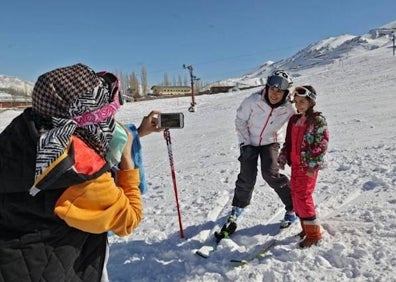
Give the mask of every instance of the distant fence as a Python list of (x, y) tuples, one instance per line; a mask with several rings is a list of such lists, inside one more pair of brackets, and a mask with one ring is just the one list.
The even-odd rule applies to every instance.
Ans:
[(31, 106), (31, 102), (21, 101), (3, 101), (5, 102), (0, 102), (0, 109), (15, 108), (23, 108)]

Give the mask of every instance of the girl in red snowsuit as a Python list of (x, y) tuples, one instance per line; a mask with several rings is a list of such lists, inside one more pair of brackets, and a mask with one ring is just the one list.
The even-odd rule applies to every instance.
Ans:
[(314, 111), (314, 107), (316, 103), (316, 91), (311, 85), (296, 87), (293, 93), (295, 103), (298, 113), (292, 116), (289, 121), (287, 130), (286, 139), (280, 154), (278, 162), (282, 170), (287, 162), (291, 167), (291, 178), (290, 182), (293, 205), (296, 213), (300, 219), (303, 231), (299, 234), (304, 240), (299, 243), (300, 247), (305, 248), (317, 243), (321, 238), (320, 226), (316, 218), (315, 204), (313, 198), (313, 194), (318, 175), (318, 170), (322, 167), (329, 140), (329, 134), (325, 117), (319, 112)]

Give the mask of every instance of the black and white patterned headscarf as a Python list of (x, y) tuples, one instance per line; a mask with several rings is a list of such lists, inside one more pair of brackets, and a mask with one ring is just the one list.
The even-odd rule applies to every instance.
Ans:
[[(40, 116), (51, 120), (50, 128), (42, 134), (38, 143), (37, 148), (36, 168), (35, 175), (35, 187), (46, 174), (46, 170), (50, 170), (53, 164), (65, 151), (70, 143), (71, 136), (75, 135), (82, 139), (85, 143), (103, 157), (107, 152), (115, 127), (114, 114), (119, 107), (111, 107), (114, 94), (109, 84), (101, 77), (88, 67), (82, 64), (77, 64), (70, 66), (56, 69), (40, 76), (35, 84), (32, 94), (32, 107), (34, 112)], [(78, 118), (89, 116), (89, 113), (95, 113), (96, 117), (89, 122), (81, 123)], [(112, 111), (107, 110), (110, 107)]]

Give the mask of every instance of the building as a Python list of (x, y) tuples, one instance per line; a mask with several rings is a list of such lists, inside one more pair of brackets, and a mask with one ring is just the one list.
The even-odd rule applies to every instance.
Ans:
[(29, 96), (22, 96), (12, 95), (8, 93), (2, 92), (0, 92), (0, 109), (4, 108), (23, 107), (27, 107), (31, 105), (31, 97)]
[(157, 96), (182, 96), (191, 94), (191, 87), (187, 86), (168, 86), (156, 85), (151, 87), (152, 93), (152, 95)]
[(209, 92), (210, 94), (223, 93), (229, 92), (231, 89), (236, 88), (236, 86), (232, 86), (233, 85), (229, 86), (211, 86)]

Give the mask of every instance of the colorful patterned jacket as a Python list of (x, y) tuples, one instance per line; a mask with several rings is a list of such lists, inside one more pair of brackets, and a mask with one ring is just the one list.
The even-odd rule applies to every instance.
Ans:
[[(325, 117), (319, 112), (314, 112), (306, 121), (307, 125), (300, 148), (301, 166), (306, 169), (319, 169), (323, 167), (324, 161), (324, 157), (328, 147), (329, 137), (329, 133)], [(292, 127), (302, 115), (297, 113), (290, 118), (287, 128), (286, 138), (280, 153), (278, 161), (280, 163), (291, 165), (291, 147)]]

